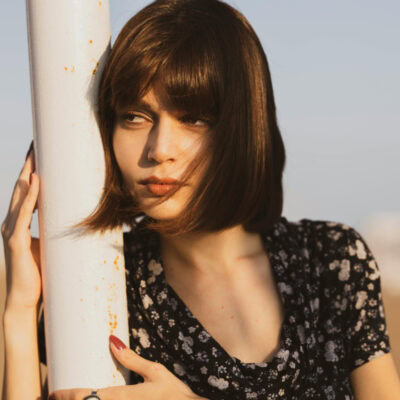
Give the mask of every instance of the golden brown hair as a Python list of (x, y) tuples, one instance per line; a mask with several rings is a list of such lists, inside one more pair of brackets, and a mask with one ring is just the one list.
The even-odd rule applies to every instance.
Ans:
[[(75, 226), (90, 232), (115, 228), (124, 224), (134, 227), (137, 216), (144, 212), (134, 197), (125, 187), (113, 150), (112, 139), (117, 110), (136, 103), (151, 88), (156, 88), (158, 93), (176, 109), (197, 117), (203, 117), (211, 121), (209, 140), (179, 180), (185, 181), (208, 156), (209, 162), (200, 182), (188, 204), (177, 218), (165, 220), (149, 219), (148, 227), (161, 233), (176, 234), (192, 231), (218, 231), (241, 223), (248, 232), (263, 232), (281, 217), (283, 202), (282, 176), (285, 162), (285, 150), (277, 122), (272, 84), (267, 59), (257, 35), (243, 15), (220, 0), (170, 0), (151, 3), (130, 19), (123, 28), (115, 42), (102, 74), (98, 92), (98, 120), (105, 155), (106, 173), (103, 194), (95, 211), (87, 218)], [(170, 197), (179, 187), (157, 203)]]

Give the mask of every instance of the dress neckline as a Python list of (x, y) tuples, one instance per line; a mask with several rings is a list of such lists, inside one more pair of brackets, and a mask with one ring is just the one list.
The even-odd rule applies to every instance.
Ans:
[(159, 233), (149, 230), (150, 234), (154, 237), (156, 245), (154, 249), (153, 257), (159, 265), (161, 270), (156, 278), (160, 287), (160, 291), (165, 291), (169, 299), (174, 299), (181, 314), (189, 318), (191, 324), (194, 324), (203, 334), (209, 338), (210, 345), (218, 349), (223, 358), (232, 360), (235, 364), (250, 368), (260, 368), (273, 367), (281, 363), (283, 357), (286, 361), (291, 350), (288, 344), (293, 343), (293, 334), (298, 332), (293, 332), (293, 328), (296, 324), (297, 319), (297, 315), (290, 306), (289, 294), (293, 294), (290, 282), (282, 282), (282, 279), (289, 279), (282, 268), (282, 262), (279, 251), (274, 251), (274, 245), (276, 240), (267, 234), (263, 233), (259, 233), (266, 252), (269, 258), (273, 276), (284, 310), (284, 316), (280, 331), (279, 347), (272, 357), (269, 361), (255, 362), (245, 362), (236, 357), (229, 354), (223, 347), (208, 331), (195, 316), (187, 305), (168, 282), (166, 278), (161, 252), (161, 245)]
[(156, 360), (160, 358), (180, 375), (184, 369), (191, 380), (224, 389), (231, 388), (235, 393), (240, 390), (241, 385), (244, 381), (257, 393), (264, 395), (269, 391), (279, 391), (283, 381), (287, 386), (284, 393), (288, 396), (301, 388), (313, 367), (313, 360), (316, 356), (316, 340), (314, 332), (317, 317), (310, 294), (310, 262), (308, 253), (304, 251), (304, 238), (301, 225), (287, 221), (285, 217), (281, 217), (268, 231), (260, 233), (270, 261), (272, 272), (284, 309), (284, 317), (280, 332), (280, 348), (270, 360), (259, 363), (248, 363), (228, 354), (225, 350), (208, 332), (166, 280), (161, 254), (161, 243), (159, 234), (140, 222), (126, 235), (125, 257), (128, 261), (127, 279), (132, 290), (131, 317), (135, 319), (129, 323), (135, 327), (132, 332), (134, 343), (139, 346), (145, 357)]

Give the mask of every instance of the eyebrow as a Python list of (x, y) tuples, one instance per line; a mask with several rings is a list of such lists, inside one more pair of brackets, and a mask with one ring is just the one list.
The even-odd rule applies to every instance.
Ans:
[(157, 114), (157, 112), (152, 108), (150, 104), (145, 101), (141, 99), (129, 106), (132, 107), (137, 108), (152, 114), (152, 116), (156, 116)]

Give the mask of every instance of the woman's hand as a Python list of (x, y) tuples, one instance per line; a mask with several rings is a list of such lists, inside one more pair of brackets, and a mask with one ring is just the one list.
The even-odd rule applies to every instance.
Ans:
[[(144, 382), (133, 385), (117, 386), (102, 388), (97, 390), (98, 396), (103, 400), (162, 400), (166, 399), (183, 400), (206, 400), (193, 393), (190, 388), (186, 385), (172, 373), (162, 364), (148, 360), (138, 355), (132, 350), (128, 348), (115, 336), (110, 335), (110, 346), (115, 357), (123, 366), (139, 374), (144, 378)], [(86, 396), (92, 393), (92, 389), (78, 388), (77, 389), (61, 390), (52, 393), (49, 397), (50, 400), (81, 400)], [(114, 342), (121, 348), (115, 347)]]
[(39, 177), (35, 172), (33, 142), (32, 142), (26, 160), (18, 179), (15, 185), (7, 215), (1, 226), (6, 266), (7, 284), (6, 310), (14, 310), (38, 307), (41, 295), (41, 280), (40, 263), (39, 238), (32, 238), (30, 232), (30, 226), (34, 210), (36, 209), (39, 190)]

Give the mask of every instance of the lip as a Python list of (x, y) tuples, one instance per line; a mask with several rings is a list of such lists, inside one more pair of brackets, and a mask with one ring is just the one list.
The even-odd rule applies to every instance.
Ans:
[(160, 196), (164, 195), (177, 186), (181, 185), (181, 182), (173, 178), (169, 177), (160, 178), (153, 175), (138, 182), (145, 185), (147, 190), (154, 195)]
[(160, 185), (167, 184), (177, 184), (179, 183), (178, 180), (169, 177), (161, 178), (158, 177), (153, 175), (140, 181), (140, 183), (145, 185), (150, 184), (156, 184)]
[(154, 184), (150, 183), (145, 185), (148, 190), (152, 193), (159, 196), (165, 195), (167, 193), (172, 189), (178, 185), (174, 184)]

